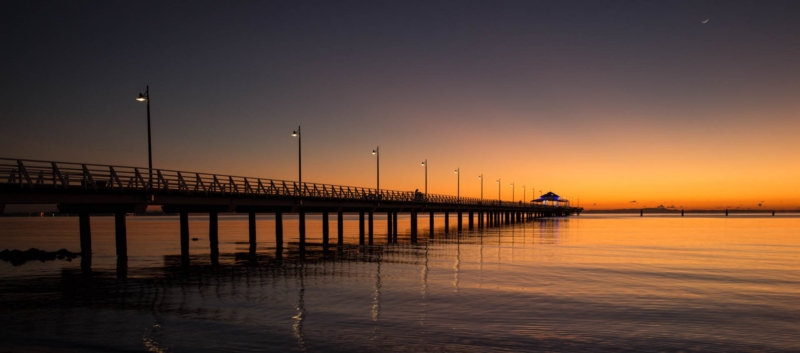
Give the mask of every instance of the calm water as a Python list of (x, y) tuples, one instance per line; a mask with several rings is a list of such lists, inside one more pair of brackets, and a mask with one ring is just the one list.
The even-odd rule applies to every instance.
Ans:
[[(566, 219), (549, 219), (456, 235), (437, 227), (434, 239), (428, 239), (427, 219), (420, 220), (420, 242), (414, 246), (408, 243), (408, 219), (401, 219), (399, 244), (386, 245), (385, 218), (375, 219), (376, 246), (359, 252), (356, 218), (345, 219), (345, 251), (324, 256), (319, 246), (310, 246), (303, 261), (296, 252), (296, 219), (285, 219), (285, 247), (279, 259), (275, 251), (273, 218), (258, 217), (258, 263), (251, 262), (248, 253), (246, 217), (220, 217), (220, 266), (210, 265), (207, 234), (208, 218), (190, 217), (190, 225), (192, 265), (181, 269), (177, 217), (128, 217), (129, 278), (117, 280), (112, 217), (93, 217), (93, 273), (82, 273), (79, 260), (26, 263), (22, 267), (0, 262), (0, 351), (37, 349), (44, 352), (123, 351), (175, 352), (350, 351), (382, 352), (627, 351), (633, 352), (692, 351), (733, 352), (800, 351), (800, 216), (656, 217), (586, 215)], [(78, 218), (0, 218), (0, 249), (79, 250)], [(309, 216), (308, 241), (320, 243), (321, 225), (318, 217)], [(336, 221), (332, 216), (331, 229), (335, 240)]]

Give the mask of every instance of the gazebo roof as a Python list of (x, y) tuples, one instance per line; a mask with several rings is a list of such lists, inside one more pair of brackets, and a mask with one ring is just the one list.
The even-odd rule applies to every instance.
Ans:
[(561, 202), (560, 197), (560, 196), (552, 192), (548, 192), (540, 197), (540, 198), (532, 200), (532, 202), (536, 202), (541, 203), (541, 202), (550, 201)]
[(549, 192), (541, 196), (541, 199), (552, 200), (557, 200), (561, 197), (560, 196), (552, 192)]

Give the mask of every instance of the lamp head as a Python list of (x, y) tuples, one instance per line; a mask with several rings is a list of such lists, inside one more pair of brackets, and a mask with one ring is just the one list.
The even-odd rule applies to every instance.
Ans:
[(374, 155), (378, 152), (375, 150), (373, 150), (372, 153)]
[(138, 101), (143, 102), (147, 100), (147, 98), (144, 94), (140, 93), (138, 97), (135, 99)]
[(292, 134), (293, 138), (294, 137), (298, 136), (298, 132), (297, 131), (293, 131)]
[(425, 161), (421, 162), (421, 166), (425, 166), (425, 162), (423, 162)]

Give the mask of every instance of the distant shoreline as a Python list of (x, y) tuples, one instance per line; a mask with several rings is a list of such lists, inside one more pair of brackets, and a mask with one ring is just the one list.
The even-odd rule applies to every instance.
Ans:
[[(772, 212), (779, 213), (795, 213), (800, 212), (800, 210), (772, 209), (690, 209), (683, 209), (684, 213), (691, 214), (716, 214), (728, 212), (730, 214), (747, 214), (760, 213), (771, 214)], [(629, 209), (597, 210), (585, 210), (580, 213), (585, 214), (639, 214), (643, 212), (647, 214), (680, 214), (682, 210), (678, 209), (652, 208), (634, 208)]]

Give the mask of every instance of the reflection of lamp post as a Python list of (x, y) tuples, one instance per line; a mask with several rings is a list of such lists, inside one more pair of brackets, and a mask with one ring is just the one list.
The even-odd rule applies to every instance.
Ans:
[(455, 174), (457, 174), (457, 195), (458, 201), (460, 204), (460, 168), (458, 168), (455, 170)]
[(422, 163), (421, 165), (425, 167), (425, 193), (427, 199), (428, 190), (427, 187), (427, 165), (428, 167), (427, 159), (425, 159)]
[(302, 173), (301, 150), (301, 128), (302, 127), (298, 126), (298, 129), (292, 133), (293, 138), (294, 137), (298, 137), (298, 178), (300, 190), (300, 191), (302, 195), (303, 190), (302, 177)]
[(478, 177), (481, 181), (481, 203), (483, 199), (483, 174), (482, 174)]
[(377, 182), (377, 191), (379, 195), (380, 193), (380, 183), (379, 164), (379, 145), (374, 151), (373, 149), (372, 154), (377, 156), (377, 165), (376, 170), (377, 170), (376, 174)]
[(501, 179), (497, 179), (498, 189), (498, 203), (502, 202), (501, 201)]
[(149, 179), (149, 188), (152, 188), (153, 184), (152, 181), (153, 177), (152, 164), (151, 139), (150, 109), (149, 88), (147, 84), (145, 94), (140, 93), (136, 100), (141, 102), (146, 100), (147, 104), (147, 120), (148, 142), (148, 157)]

